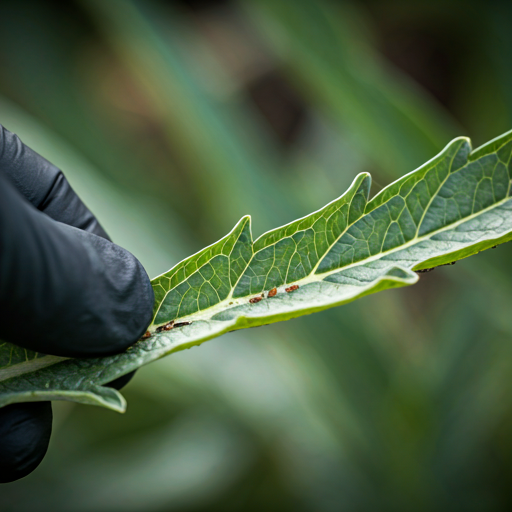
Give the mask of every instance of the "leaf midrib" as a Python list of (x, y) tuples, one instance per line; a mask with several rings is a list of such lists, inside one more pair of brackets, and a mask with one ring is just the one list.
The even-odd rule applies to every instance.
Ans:
[[(504, 204), (512, 199), (509, 195), (507, 197), (476, 213), (470, 215), (436, 230), (430, 232), (422, 236), (413, 238), (408, 242), (387, 251), (381, 252), (377, 254), (360, 261), (317, 275), (322, 276), (327, 276), (337, 272), (351, 268), (377, 260), (384, 256), (388, 255), (413, 246), (417, 243), (428, 239), (437, 234), (450, 229), (454, 229), (460, 225)], [(420, 260), (417, 264), (423, 263)]]

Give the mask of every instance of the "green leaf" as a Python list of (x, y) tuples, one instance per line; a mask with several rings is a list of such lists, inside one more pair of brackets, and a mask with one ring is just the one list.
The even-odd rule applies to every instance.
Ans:
[(156, 298), (150, 337), (139, 341), (122, 354), (96, 359), (67, 359), (34, 353), (6, 343), (0, 346), (0, 406), (15, 402), (59, 399), (99, 405), (124, 412), (126, 402), (118, 392), (103, 385), (114, 379), (163, 356), (201, 343), (230, 331), (272, 323), (323, 310), (381, 290), (413, 284), (420, 278), (415, 271), (453, 262), (512, 239), (511, 159), (512, 130), (471, 153), (470, 139), (457, 138), (432, 160), (387, 187), (368, 202), (371, 177), (364, 173), (357, 176), (346, 193), (317, 212), (263, 235), (253, 243), (249, 217), (242, 218), (232, 231), (221, 240), (179, 263), (173, 268), (152, 281)]

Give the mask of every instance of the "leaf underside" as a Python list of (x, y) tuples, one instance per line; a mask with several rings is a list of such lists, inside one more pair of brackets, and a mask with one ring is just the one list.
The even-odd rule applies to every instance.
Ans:
[[(346, 303), (381, 290), (413, 284), (419, 279), (416, 271), (450, 263), (512, 239), (511, 157), (512, 151), (512, 130), (472, 152), (468, 138), (456, 138), (435, 158), (385, 188), (372, 199), (368, 201), (371, 179), (366, 173), (358, 175), (346, 193), (317, 212), (265, 234), (253, 242), (249, 216), (242, 218), (232, 231), (221, 240), (186, 259), (152, 281), (156, 299), (150, 337), (139, 341), (122, 354), (95, 359), (71, 359), (35, 353), (0, 341), (0, 407), (15, 402), (47, 400), (67, 400), (98, 405), (123, 412), (127, 404), (120, 393), (103, 385), (165, 355), (197, 345), (230, 331), (286, 320)], [(173, 328), (161, 330), (166, 325)]]

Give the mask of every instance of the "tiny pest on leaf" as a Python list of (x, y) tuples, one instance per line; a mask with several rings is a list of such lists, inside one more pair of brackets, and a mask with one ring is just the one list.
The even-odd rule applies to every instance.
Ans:
[(181, 327), (189, 325), (193, 324), (191, 323), (193, 322), (183, 321), (185, 322), (180, 322), (174, 323), (174, 328)]
[(147, 339), (151, 337), (151, 335), (150, 331), (146, 331), (145, 334), (139, 339), (143, 340)]
[(157, 328), (156, 331), (157, 332), (168, 331), (174, 328), (174, 321), (170, 321), (164, 325)]
[(256, 296), (258, 297), (254, 297), (250, 299), (249, 298), (249, 302), (252, 304), (260, 302), (262, 299), (262, 297), (260, 296)]
[(275, 287), (271, 289), (268, 293), (268, 297), (274, 297), (277, 293), (277, 288)]
[(285, 288), (285, 290), (288, 294), (289, 293), (298, 289), (299, 287), (299, 285), (293, 285), (287, 288)]

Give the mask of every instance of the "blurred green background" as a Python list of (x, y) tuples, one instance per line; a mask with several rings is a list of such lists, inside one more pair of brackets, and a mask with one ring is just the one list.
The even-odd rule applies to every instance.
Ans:
[[(252, 214), (254, 235), (314, 211), (343, 193), (358, 172), (371, 171), (375, 191), (434, 156), (453, 136), (469, 135), (476, 147), (512, 127), (512, 3), (490, 2), (263, 0), (246, 1), (4, 0), (0, 2), (0, 122), (65, 171), (68, 178), (116, 242), (134, 252), (152, 277), (226, 234), (243, 214)], [(104, 512), (231, 511), (498, 511), (512, 508), (512, 243), (423, 276), (415, 287), (384, 292), (343, 307), (284, 323), (232, 334), (142, 368), (124, 391), (130, 407), (124, 416), (95, 407), (56, 402), (54, 432), (47, 458), (31, 476), (0, 488), (0, 511)]]

